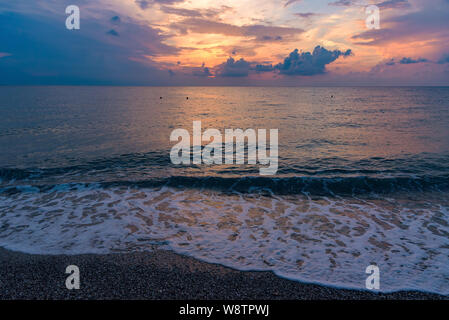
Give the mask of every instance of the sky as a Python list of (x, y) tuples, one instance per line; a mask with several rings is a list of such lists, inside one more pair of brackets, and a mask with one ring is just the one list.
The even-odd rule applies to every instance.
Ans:
[[(0, 85), (164, 85), (296, 86), (395, 85), (449, 85), (449, 0), (226, 0), (220, 1), (198, 0), (0, 0)], [(69, 4), (80, 7), (80, 30), (66, 29), (66, 8)], [(379, 29), (368, 28), (366, 7), (376, 5), (379, 9)]]

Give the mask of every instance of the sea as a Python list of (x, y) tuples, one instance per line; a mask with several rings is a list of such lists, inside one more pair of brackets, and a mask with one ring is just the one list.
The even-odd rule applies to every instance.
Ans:
[[(449, 295), (449, 87), (124, 87), (76, 86), (20, 87), (0, 86), (0, 246), (12, 250), (35, 254), (122, 253), (163, 249), (241, 270), (264, 270), (292, 280), (338, 287), (366, 290), (367, 266), (376, 264), (380, 272), (380, 291), (415, 290)], [(260, 176), (260, 164), (203, 164), (175, 165), (170, 161), (171, 132), (179, 127), (192, 132), (192, 121), (201, 121), (203, 129), (278, 129), (279, 167), (275, 176)]]

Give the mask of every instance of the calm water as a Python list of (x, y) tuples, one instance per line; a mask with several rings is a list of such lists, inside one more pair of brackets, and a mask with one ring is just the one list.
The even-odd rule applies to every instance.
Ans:
[[(381, 271), (381, 290), (414, 289), (449, 294), (449, 88), (217, 88), (73, 87), (0, 87), (0, 246), (29, 253), (98, 253), (149, 250), (160, 247), (243, 270), (273, 270), (279, 275), (293, 279), (354, 288), (365, 288), (366, 266), (377, 263)], [(203, 129), (248, 128), (279, 128), (279, 170), (275, 177), (259, 177), (259, 165), (174, 166), (170, 162), (169, 153), (172, 146), (169, 137), (172, 129), (185, 128), (191, 132), (193, 120), (202, 120)]]

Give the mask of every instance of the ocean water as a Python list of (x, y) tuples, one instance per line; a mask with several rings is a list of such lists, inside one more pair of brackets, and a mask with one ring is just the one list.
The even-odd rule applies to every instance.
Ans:
[[(342, 88), (150, 87), (0, 87), (0, 246), (29, 253), (61, 254), (126, 252), (161, 248), (242, 270), (271, 270), (281, 276), (291, 279), (349, 288), (365, 289), (366, 267), (373, 263), (380, 267), (380, 292), (410, 289), (449, 294), (449, 88)], [(259, 176), (259, 165), (200, 165), (182, 166), (170, 164), (169, 152), (174, 143), (169, 140), (172, 129), (183, 128), (192, 131), (192, 121), (202, 120), (203, 128), (279, 129), (279, 169), (275, 177)]]

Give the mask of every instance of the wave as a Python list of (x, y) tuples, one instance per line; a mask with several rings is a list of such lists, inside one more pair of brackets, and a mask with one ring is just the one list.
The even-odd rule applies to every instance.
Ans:
[[(254, 176), (237, 178), (214, 176), (205, 177), (191, 176), (177, 176), (139, 180), (121, 180), (102, 182), (78, 182), (54, 184), (50, 183), (38, 183), (22, 185), (11, 184), (0, 187), (0, 194), (7, 195), (23, 192), (35, 191), (42, 192), (52, 191), (56, 188), (76, 189), (85, 188), (111, 188), (116, 187), (149, 188), (168, 187), (184, 189), (206, 189), (227, 192), (280, 194), (278, 195), (299, 194), (304, 194), (320, 196), (350, 196), (366, 194), (376, 194), (383, 195), (398, 192), (449, 191), (449, 175), (441, 175), (439, 176), (429, 176), (373, 177), (364, 176), (318, 177), (306, 177), (302, 176), (288, 177), (264, 177)], [(0, 171), (1, 177), (29, 177), (33, 174), (25, 170), (13, 169), (9, 171)]]
[[(119, 181), (103, 183), (83, 183), (36, 185), (10, 185), (0, 190), (0, 244), (8, 249), (37, 254), (78, 254), (144, 251), (159, 247), (213, 263), (217, 263), (242, 270), (271, 270), (281, 276), (301, 281), (318, 282), (345, 287), (365, 288), (366, 266), (374, 263), (382, 269), (382, 292), (409, 288), (447, 294), (449, 275), (447, 271), (449, 243), (449, 197), (437, 192), (417, 193), (408, 192), (385, 196), (351, 197), (328, 197), (297, 195), (272, 195), (273, 190), (283, 193), (304, 192), (311, 194), (337, 192), (342, 194), (369, 187), (377, 192), (385, 192), (388, 185), (398, 189), (423, 189), (430, 178), (437, 182), (436, 177), (400, 179), (395, 178), (371, 179), (365, 177), (351, 178), (279, 178), (255, 177), (239, 178), (207, 177), (199, 178), (179, 176), (145, 181)], [(235, 190), (253, 193), (236, 195)], [(150, 188), (157, 185), (170, 187)], [(448, 182), (442, 178), (440, 185)]]
[[(101, 181), (113, 180), (119, 176), (130, 177), (134, 180), (151, 178), (155, 176), (163, 177), (172, 176), (202, 176), (206, 174), (210, 176), (219, 176), (246, 177), (259, 175), (260, 165), (226, 165), (201, 166), (195, 165), (185, 166), (172, 164), (166, 151), (153, 151), (144, 153), (133, 153), (93, 159), (76, 159), (68, 158), (59, 160), (57, 167), (49, 166), (50, 162), (44, 167), (33, 167), (31, 163), (26, 167), (0, 167), (0, 182), (54, 179), (72, 177), (77, 181), (90, 181), (94, 180)], [(440, 154), (423, 153), (414, 155), (407, 155), (397, 158), (374, 157), (358, 159), (350, 159), (339, 157), (304, 157), (299, 159), (291, 154), (279, 158), (279, 166), (276, 177), (314, 177), (335, 178), (352, 176), (383, 177), (406, 176), (437, 176), (449, 174), (449, 154)]]

